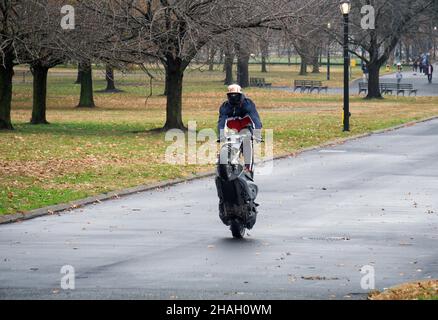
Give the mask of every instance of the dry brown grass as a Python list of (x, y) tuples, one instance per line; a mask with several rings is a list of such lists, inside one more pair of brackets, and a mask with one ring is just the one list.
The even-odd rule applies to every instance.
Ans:
[(372, 293), (369, 297), (370, 300), (438, 300), (438, 280), (430, 280), (426, 281), (420, 281), (411, 283), (403, 284), (387, 290), (381, 293), (379, 292)]
[[(165, 98), (156, 94), (162, 91), (162, 83), (155, 83), (154, 94), (145, 104), (145, 88), (121, 86), (126, 92), (118, 94), (97, 94), (95, 98), (98, 107), (90, 110), (74, 108), (78, 101), (78, 87), (73, 85), (75, 73), (71, 72), (71, 78), (51, 78), (49, 85), (48, 119), (53, 125), (45, 126), (32, 126), (27, 124), (31, 111), (31, 87), (29, 83), (15, 85), (12, 116), (17, 130), (13, 132), (0, 133), (0, 187), (0, 214), (16, 212), (67, 201), (98, 193), (185, 176), (212, 169), (212, 166), (172, 166), (164, 162), (164, 154), (169, 143), (165, 142), (163, 133), (151, 131), (162, 126), (165, 120)], [(404, 98), (389, 97), (381, 101), (369, 101), (353, 96), (351, 101), (352, 119), (352, 132), (347, 134), (341, 131), (342, 97), (331, 95), (304, 94), (262, 89), (247, 89), (247, 94), (256, 102), (265, 128), (274, 130), (274, 153), (278, 155), (294, 153), (302, 148), (349, 136), (387, 127), (422, 118), (438, 115), (438, 99), (418, 97)], [(216, 127), (219, 106), (225, 97), (221, 71), (209, 74), (192, 72), (188, 74), (183, 101), (183, 116), (185, 123), (196, 120), (198, 130)], [(96, 90), (104, 84), (97, 80)]]

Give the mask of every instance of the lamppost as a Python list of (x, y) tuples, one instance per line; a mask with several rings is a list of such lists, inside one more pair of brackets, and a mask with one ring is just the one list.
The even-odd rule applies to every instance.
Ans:
[(350, 124), (349, 91), (349, 74), (350, 60), (348, 47), (349, 19), (349, 15), (351, 7), (351, 4), (349, 0), (342, 0), (340, 3), (340, 7), (344, 20), (344, 107), (343, 124), (344, 126), (343, 131), (347, 132), (350, 131)]
[(329, 37), (328, 41), (327, 54), (327, 81), (331, 80), (330, 79), (330, 55), (331, 37), (331, 23), (328, 23), (327, 26), (329, 33), (328, 37)]

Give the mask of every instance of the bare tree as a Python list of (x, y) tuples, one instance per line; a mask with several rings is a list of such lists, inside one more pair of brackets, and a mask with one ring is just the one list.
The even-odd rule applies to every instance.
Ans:
[(250, 83), (249, 78), (249, 63), (251, 56), (252, 49), (255, 41), (251, 33), (241, 29), (233, 39), (235, 51), (237, 56), (237, 83), (243, 88), (249, 87)]
[[(309, 65), (313, 66), (312, 73), (319, 73), (319, 63), (318, 59), (320, 51), (320, 38), (314, 34), (311, 41), (306, 39), (297, 38), (293, 41), (295, 49), (301, 58), (301, 62), (300, 75), (304, 75), (307, 74), (307, 66)], [(316, 43), (312, 40), (318, 40)]]
[[(351, 32), (350, 41), (351, 45), (350, 52), (363, 60), (366, 64), (369, 71), (368, 94), (367, 98), (381, 98), (379, 79), (381, 67), (385, 64), (398, 45), (403, 36), (412, 30), (415, 30), (415, 24), (420, 15), (428, 10), (432, 10), (436, 0), (419, 0), (415, 1), (407, 0), (352, 0), (352, 10), (350, 20), (350, 28)], [(361, 10), (364, 5), (371, 5), (375, 11), (375, 28), (363, 28), (362, 21), (363, 16)], [(335, 19), (336, 27), (331, 30), (342, 30), (342, 19)], [(341, 43), (341, 35), (337, 34), (339, 43)], [(337, 4), (330, 10), (335, 12)], [(361, 54), (363, 49), (365, 54)]]
[(115, 85), (115, 77), (114, 68), (109, 64), (106, 65), (105, 74), (105, 79), (107, 84), (105, 90), (101, 91), (103, 92), (110, 93), (116, 93), (122, 91), (118, 89), (117, 89)]
[(1, 57), (0, 70), (0, 130), (5, 129), (9, 130), (13, 129), (11, 118), (12, 83), (12, 79), (14, 74), (14, 67), (16, 56), (15, 46), (16, 47), (20, 32), (23, 26), (19, 23), (23, 16), (23, 6), (20, 1), (6, 0), (2, 0), (0, 3), (0, 53)]
[[(47, 75), (48, 69), (62, 61), (62, 55), (54, 47), (55, 40), (54, 13), (53, 8), (56, 1), (38, 0), (0, 0), (0, 54), (1, 58), (0, 69), (0, 129), (13, 129), (11, 121), (12, 83), (15, 64), (30, 64), (34, 77), (33, 109), (31, 123), (46, 123), (45, 114)], [(58, 14), (60, 7), (56, 6)]]
[(213, 38), (234, 29), (242, 29), (266, 26), (274, 23), (278, 24), (294, 16), (301, 8), (310, 4), (300, 4), (300, 1), (275, 0), (259, 0), (255, 1), (243, 0), (230, 1), (226, 0), (157, 0), (143, 1), (127, 0), (111, 1), (81, 0), (82, 5), (106, 18), (105, 29), (113, 31), (111, 48), (116, 48), (120, 52), (129, 52), (133, 56), (136, 51), (138, 56), (151, 56), (161, 60), (165, 66), (166, 72), (167, 100), (165, 129), (178, 128), (185, 128), (182, 119), (182, 96), (184, 72), (201, 48)]
[(224, 68), (225, 74), (226, 72), (224, 83), (226, 85), (231, 85), (234, 81), (233, 72), (233, 68), (235, 56), (234, 47), (232, 43), (233, 42), (228, 39), (224, 42), (224, 56), (225, 54)]
[(28, 30), (27, 35), (20, 38), (19, 47), (20, 53), (18, 58), (23, 62), (27, 62), (30, 66), (31, 71), (33, 75), (33, 99), (31, 124), (47, 124), (46, 114), (47, 86), (48, 70), (64, 62), (66, 58), (62, 50), (56, 47), (57, 39), (57, 29), (60, 28), (59, 21), (59, 6), (52, 1), (44, 0), (39, 1), (29, 1), (27, 9), (33, 14), (28, 14), (22, 17), (21, 24), (27, 26)]
[(81, 62), (80, 67), (80, 83), (81, 87), (79, 103), (77, 107), (80, 108), (93, 108), (96, 106), (94, 101), (93, 80), (93, 73), (91, 61), (87, 59)]
[(258, 43), (261, 59), (261, 71), (262, 73), (266, 73), (268, 72), (267, 68), (267, 64), (269, 56), (269, 52), (271, 41), (273, 37), (273, 31), (268, 28), (264, 28), (266, 29), (259, 29), (255, 31), (255, 33)]

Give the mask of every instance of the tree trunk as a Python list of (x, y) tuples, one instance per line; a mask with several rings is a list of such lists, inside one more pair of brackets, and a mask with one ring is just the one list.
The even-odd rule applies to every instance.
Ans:
[(91, 108), (95, 107), (94, 99), (93, 94), (93, 90), (92, 69), (91, 64), (87, 63), (82, 66), (81, 86), (80, 101), (78, 107), (81, 108), (81, 107), (86, 108)]
[(47, 80), (48, 72), (49, 68), (40, 65), (32, 66), (33, 80), (33, 98), (32, 117), (30, 123), (33, 124), (48, 124), (46, 117), (46, 112), (47, 90)]
[(237, 81), (239, 85), (243, 88), (245, 88), (249, 87), (249, 60), (250, 56), (246, 54), (242, 56), (239, 56), (238, 62), (237, 73)]
[(164, 91), (162, 95), (163, 96), (167, 96), (168, 92), (168, 78), (167, 65), (166, 63), (162, 63), (165, 70), (164, 75), (165, 73), (164, 87)]
[(266, 73), (268, 72), (267, 70), (266, 57), (264, 56), (262, 56), (262, 62), (261, 71), (262, 73)]
[(209, 71), (214, 71), (214, 61), (216, 54), (217, 50), (213, 48), (208, 51), (209, 56), (208, 59)]
[(224, 60), (224, 51), (222, 48), (219, 52), (219, 59), (218, 64), (221, 65), (223, 64)]
[(0, 130), (14, 130), (11, 121), (11, 112), (12, 90), (12, 79), (14, 74), (13, 65), (13, 57), (9, 56), (11, 55), (7, 53), (2, 64), (0, 64)]
[(167, 72), (166, 72), (164, 84), (165, 85), (164, 89), (163, 96), (167, 96), (168, 94), (168, 79)]
[(316, 64), (313, 64), (312, 73), (316, 74), (320, 73), (320, 68), (318, 63), (314, 63)]
[(369, 63), (368, 66), (369, 73), (368, 88), (368, 92), (367, 99), (378, 98), (382, 98), (382, 96), (380, 90), (380, 78), (379, 80), (380, 72), (380, 68), (381, 66), (376, 63)]
[(407, 62), (409, 62), (411, 58), (411, 52), (409, 43), (405, 43), (406, 57)]
[(244, 47), (239, 44), (235, 43), (235, 50), (237, 54), (238, 59), (237, 70), (237, 83), (243, 88), (249, 87), (249, 64), (250, 54), (248, 50)]
[(249, 63), (250, 55), (247, 51), (246, 49), (242, 48), (239, 46), (236, 47), (238, 54), (237, 76), (237, 81), (239, 85), (243, 88), (245, 88), (249, 87)]
[(109, 65), (107, 65), (106, 68), (106, 74), (105, 72), (106, 78), (107, 86), (105, 90), (107, 92), (113, 92), (117, 91), (116, 86), (115, 88), (114, 73), (114, 69)]
[(234, 54), (228, 53), (227, 52), (225, 59), (225, 64), (224, 64), (226, 76), (224, 83), (226, 85), (231, 85), (233, 82), (234, 81), (233, 76), (233, 70), (234, 58)]
[(183, 81), (184, 72), (183, 61), (179, 58), (174, 58), (169, 55), (166, 59), (166, 70), (167, 94), (166, 121), (163, 130), (177, 129), (186, 130), (182, 120), (182, 103)]
[(75, 84), (81, 84), (82, 71), (82, 67), (80, 62), (78, 65), (77, 78), (75, 82)]
[(299, 75), (307, 75), (307, 66), (306, 62), (302, 59), (300, 67), (300, 71)]
[(312, 72), (313, 73), (320, 73), (320, 65), (318, 61), (318, 57), (315, 59), (314, 60)]
[(267, 58), (269, 54), (269, 45), (267, 41), (263, 40), (262, 41), (260, 46), (262, 58), (261, 72), (263, 73), (267, 73)]

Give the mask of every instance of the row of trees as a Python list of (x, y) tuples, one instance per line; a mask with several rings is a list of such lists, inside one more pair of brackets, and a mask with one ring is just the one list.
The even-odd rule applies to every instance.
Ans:
[[(438, 36), (438, 1), (434, 0), (415, 1), (403, 0), (385, 1), (353, 0), (350, 21), (350, 46), (351, 54), (360, 59), (367, 65), (370, 74), (368, 98), (381, 98), (379, 87), (379, 81), (380, 69), (395, 55), (397, 60), (404, 57), (405, 62), (417, 58), (419, 54), (431, 51), (433, 60), (436, 58), (436, 40)], [(336, 49), (340, 52), (342, 41), (342, 22), (339, 15), (336, 1), (328, 1), (311, 8), (304, 9), (297, 23), (290, 27), (287, 33), (274, 31), (258, 33), (254, 39), (247, 45), (252, 52), (257, 51), (257, 46), (268, 46), (274, 42), (277, 48), (281, 47), (284, 42), (290, 58), (291, 48), (301, 57), (301, 65), (300, 74), (307, 74), (307, 66), (312, 66), (312, 73), (319, 73), (320, 60), (323, 51)], [(365, 15), (368, 11), (362, 12), (363, 6), (372, 6), (374, 10), (374, 28), (364, 28), (363, 21), (368, 22)], [(265, 63), (267, 49), (262, 50), (262, 71), (266, 71)], [(232, 79), (230, 74), (226, 79)], [(232, 70), (229, 66), (225, 70)], [(220, 44), (222, 48), (226, 45)], [(246, 85), (245, 80), (242, 85)], [(228, 63), (232, 62), (231, 58)]]
[[(184, 128), (182, 117), (182, 102), (183, 80), (185, 71), (202, 50), (207, 50), (210, 62), (219, 53), (223, 60), (226, 76), (225, 83), (233, 83), (233, 62), (237, 56), (237, 80), (244, 86), (248, 85), (248, 64), (251, 52), (258, 49), (261, 54), (263, 71), (265, 71), (269, 45), (273, 38), (281, 39), (289, 53), (292, 46), (301, 55), (304, 69), (308, 65), (313, 65), (315, 71), (323, 43), (328, 39), (341, 44), (342, 21), (336, 0), (202, 0), (0, 0), (0, 129), (12, 129), (11, 116), (12, 81), (16, 64), (29, 64), (34, 77), (32, 124), (46, 123), (45, 113), (48, 70), (66, 61), (77, 61), (80, 67), (81, 96), (79, 106), (94, 107), (91, 63), (96, 62), (108, 64), (107, 79), (112, 79), (112, 68), (123, 69), (132, 64), (140, 64), (144, 69), (151, 62), (164, 65), (167, 101), (165, 129)], [(431, 19), (437, 11), (437, 0), (352, 0), (351, 52), (367, 63), (370, 73), (369, 98), (380, 97), (379, 86), (379, 71), (402, 39), (406, 39), (413, 30), (418, 30), (424, 17)], [(376, 9), (375, 29), (362, 29), (361, 24), (363, 5), (372, 5)], [(60, 23), (68, 10), (60, 10), (70, 4), (74, 9), (74, 25), (71, 17), (69, 28), (63, 28)]]

